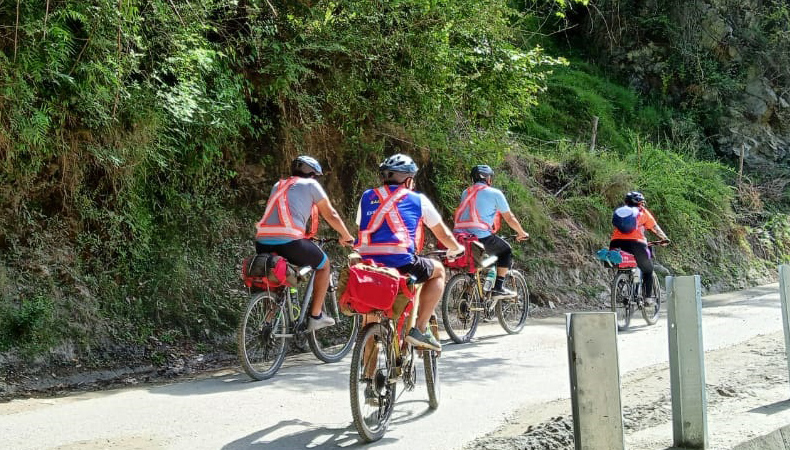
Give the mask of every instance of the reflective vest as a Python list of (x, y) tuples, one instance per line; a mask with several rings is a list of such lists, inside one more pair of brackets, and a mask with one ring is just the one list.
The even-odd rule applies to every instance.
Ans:
[[(299, 177), (291, 177), (286, 180), (280, 180), (278, 188), (269, 199), (263, 216), (256, 226), (256, 239), (271, 237), (277, 238), (288, 237), (295, 239), (310, 238), (316, 234), (318, 227), (318, 207), (314, 204), (312, 205), (310, 218), (311, 226), (309, 233), (306, 233), (304, 228), (298, 227), (293, 223), (292, 217), (287, 198), (287, 192), (299, 179)], [(266, 223), (276, 208), (278, 214), (279, 222), (275, 223)]]
[[(381, 186), (367, 194), (378, 198), (379, 204), (367, 223), (359, 233), (359, 239), (355, 248), (362, 256), (371, 255), (397, 255), (412, 254), (421, 248), (423, 239), (421, 216), (416, 225), (415, 237), (413, 241), (408, 224), (404, 220), (399, 209), (401, 202), (411, 191), (402, 186), (390, 193), (388, 186)], [(361, 205), (363, 217), (370, 209), (373, 202), (365, 202)], [(386, 230), (381, 228), (386, 224)]]
[[(466, 197), (455, 211), (454, 220), (454, 229), (481, 229), (490, 231), (495, 234), (498, 230), (500, 225), (500, 214), (498, 211), (495, 216), (493, 226), (481, 220), (477, 208), (477, 196), (479, 192), (489, 187), (484, 184), (475, 184), (466, 190)], [(464, 215), (468, 216), (466, 220), (461, 219)]]

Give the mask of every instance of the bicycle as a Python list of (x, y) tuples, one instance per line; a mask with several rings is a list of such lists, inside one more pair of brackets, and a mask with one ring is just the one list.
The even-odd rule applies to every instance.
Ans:
[[(303, 267), (297, 270), (297, 276), (300, 281), (305, 281), (310, 274), (301, 302), (297, 303), (298, 291), (294, 286), (286, 285), (270, 288), (264, 284), (255, 284), (263, 289), (258, 292), (254, 292), (239, 323), (237, 337), (238, 356), (243, 369), (254, 380), (264, 380), (272, 377), (279, 370), (286, 356), (288, 339), (305, 337), (313, 354), (322, 361), (329, 363), (339, 362), (351, 349), (359, 329), (359, 318), (341, 314), (336, 295), (336, 272), (333, 268), (322, 312), (335, 319), (336, 325), (313, 331), (306, 331), (315, 277), (315, 272), (309, 267)], [(338, 242), (337, 238), (325, 239), (313, 239), (320, 247), (329, 242)]]
[[(405, 390), (412, 391), (417, 385), (417, 367), (415, 363), (418, 357), (423, 361), (430, 410), (438, 408), (441, 396), (438, 363), (441, 352), (427, 349), (416, 348), (405, 340), (405, 336), (414, 324), (418, 301), (409, 300), (408, 302), (396, 302), (392, 312), (377, 310), (365, 314), (354, 313), (355, 316), (365, 316), (369, 319), (367, 324), (359, 334), (352, 354), (350, 378), (350, 396), (353, 422), (362, 440), (366, 442), (373, 442), (381, 439), (386, 432), (393, 412), (396, 399), (398, 381), (402, 380)], [(439, 336), (438, 318), (433, 313), (428, 323), (434, 336)], [(420, 286), (413, 286), (413, 277), (407, 277), (410, 287), (414, 289), (412, 299), (418, 299)], [(444, 250), (429, 253), (435, 255), (445, 254)]]
[[(661, 291), (657, 274), (653, 272), (653, 295), (656, 304), (649, 306), (645, 305), (643, 291), (642, 274), (633, 255), (618, 249), (610, 251), (602, 250), (607, 253), (606, 258), (599, 257), (606, 265), (612, 269), (614, 274), (611, 286), (611, 310), (616, 314), (618, 331), (626, 331), (630, 325), (631, 318), (636, 309), (641, 310), (644, 319), (649, 326), (657, 323), (659, 317), (661, 302)], [(665, 241), (648, 242), (648, 256), (652, 258), (652, 248), (667, 243)]]
[[(517, 269), (510, 269), (505, 279), (505, 287), (516, 292), (515, 298), (493, 299), (490, 292), (494, 281), (486, 278), (489, 272), (495, 270), (496, 256), (473, 258), (475, 252), (470, 249), (469, 241), (467, 241), (466, 260), (460, 261), (463, 271), (452, 276), (445, 287), (441, 303), (442, 319), (445, 331), (454, 342), (459, 344), (469, 342), (475, 335), (481, 316), (490, 321), (496, 315), (501, 326), (509, 334), (517, 334), (522, 330), (530, 313), (529, 292), (525, 277)], [(458, 267), (458, 263), (454, 264), (445, 262), (446, 265)]]

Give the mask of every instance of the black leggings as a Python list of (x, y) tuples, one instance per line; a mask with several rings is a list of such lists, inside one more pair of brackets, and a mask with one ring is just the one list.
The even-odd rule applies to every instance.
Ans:
[(611, 241), (609, 247), (610, 250), (617, 248), (634, 255), (638, 266), (642, 273), (643, 284), (645, 296), (652, 296), (653, 282), (653, 276), (654, 266), (651, 258), (648, 253), (648, 248), (647, 244), (634, 240), (627, 240), (617, 239)]
[(512, 265), (512, 249), (510, 245), (500, 237), (493, 235), (478, 239), (484, 245), (486, 253), (490, 255), (496, 255), (498, 258), (497, 263), (497, 267), (505, 267), (510, 269)]

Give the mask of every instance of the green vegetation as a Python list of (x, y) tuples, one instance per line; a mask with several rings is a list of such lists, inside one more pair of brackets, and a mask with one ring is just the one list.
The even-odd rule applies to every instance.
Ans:
[[(39, 355), (61, 342), (75, 343), (81, 355), (100, 354), (115, 345), (147, 346), (152, 338), (169, 345), (195, 343), (203, 350), (222, 346), (231, 334), (244, 298), (236, 264), (251, 251), (252, 225), (271, 186), (295, 155), (308, 152), (326, 164), (325, 187), (346, 218), (352, 217), (358, 194), (376, 181), (375, 167), (385, 155), (400, 151), (414, 155), (422, 168), (417, 181), (449, 219), (472, 163), (488, 163), (502, 169), (496, 179), (536, 243), (517, 252), (537, 291), (547, 288), (540, 268), (564, 266), (546, 254), (574, 251), (576, 263), (608, 239), (610, 212), (627, 190), (643, 189), (658, 220), (679, 245), (666, 254), (675, 269), (691, 272), (727, 259), (735, 250), (746, 255), (732, 265), (735, 274), (746, 269), (752, 257), (748, 232), (735, 221), (733, 173), (710, 158), (697, 118), (679, 114), (657, 98), (646, 99), (577, 56), (564, 59), (550, 39), (536, 34), (560, 2), (528, 2), (519, 6), (499, 0), (352, 2), (105, 0), (0, 2), (0, 209), (0, 351), (20, 350)], [(775, 258), (788, 258), (786, 244), (772, 244), (776, 236), (787, 236), (787, 219), (773, 218), (765, 228)], [(599, 117), (597, 148), (588, 150), (592, 116)], [(161, 363), (166, 359), (158, 349), (149, 359)], [(711, 244), (711, 236), (722, 236), (725, 243)], [(597, 289), (577, 288), (587, 297)]]

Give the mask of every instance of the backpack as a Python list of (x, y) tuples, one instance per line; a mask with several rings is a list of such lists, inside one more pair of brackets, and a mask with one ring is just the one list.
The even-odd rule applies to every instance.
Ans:
[(621, 206), (614, 211), (612, 219), (612, 225), (622, 233), (630, 233), (637, 228), (637, 218), (639, 214), (639, 209), (635, 207)]

